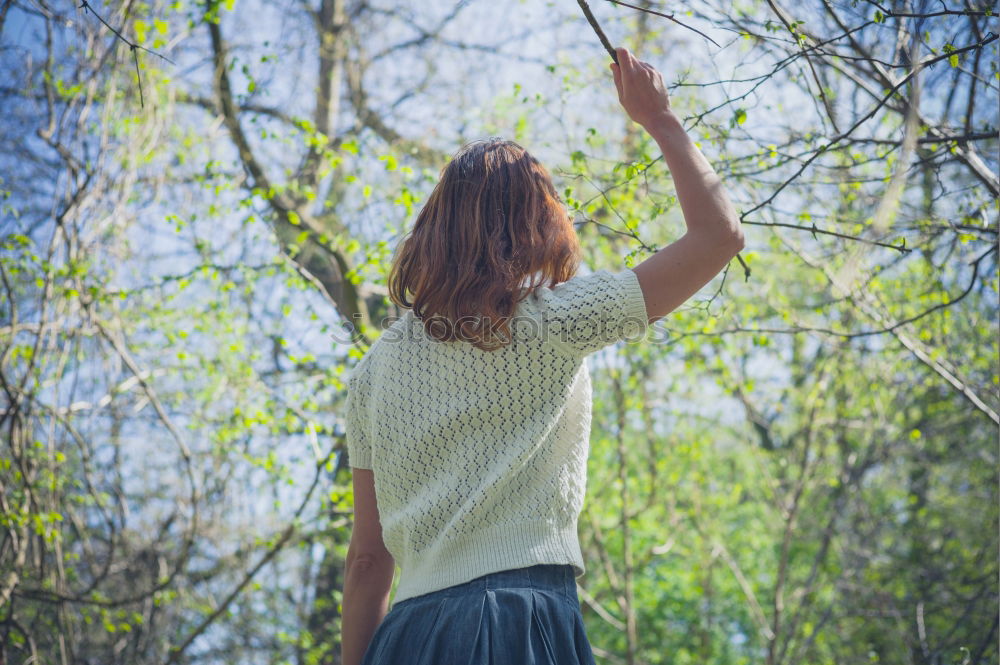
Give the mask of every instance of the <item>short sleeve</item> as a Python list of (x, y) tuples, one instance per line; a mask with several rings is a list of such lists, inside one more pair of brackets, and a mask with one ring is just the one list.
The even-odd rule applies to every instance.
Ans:
[(625, 339), (637, 338), (648, 330), (648, 317), (644, 297), (636, 274), (630, 268), (615, 272), (603, 269), (590, 274), (576, 276), (550, 289), (539, 289), (542, 334), (556, 346), (573, 355), (583, 356)]
[(356, 468), (371, 469), (371, 443), (368, 428), (369, 421), (368, 414), (368, 389), (367, 382), (358, 372), (360, 366), (356, 366), (347, 381), (345, 428), (347, 444), (349, 466)]

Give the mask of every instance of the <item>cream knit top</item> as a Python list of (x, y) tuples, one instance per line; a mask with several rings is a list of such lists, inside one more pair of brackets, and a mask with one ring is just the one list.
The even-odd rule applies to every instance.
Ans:
[(576, 276), (552, 288), (542, 287), (519, 304), (511, 320), (512, 344), (487, 352), (466, 341), (441, 342), (428, 335), (411, 309), (398, 319), (374, 342), (349, 375), (345, 423), (350, 466), (372, 470), (384, 543), (401, 570), (394, 603), (453, 585), (493, 572), (545, 563), (572, 564), (578, 578), (585, 570), (576, 527), (584, 499), (591, 418), (591, 383), (585, 356), (613, 343), (643, 335), (649, 326), (643, 297), (635, 272), (625, 269)]

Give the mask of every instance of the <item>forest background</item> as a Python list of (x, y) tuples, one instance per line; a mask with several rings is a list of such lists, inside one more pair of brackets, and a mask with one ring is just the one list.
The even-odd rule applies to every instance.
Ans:
[[(338, 663), (340, 593), (352, 508), (342, 420), (345, 376), (391, 315), (384, 280), (391, 256), (450, 155), (466, 141), (494, 134), (519, 141), (548, 165), (579, 232), (588, 270), (629, 266), (684, 233), (676, 197), (657, 147), (619, 108), (605, 52), (576, 1), (248, 0), (108, 1), (0, 0), (0, 664)], [(627, 46), (664, 73), (676, 111), (724, 180), (741, 214), (747, 247), (700, 295), (658, 323), (643, 343), (619, 344), (590, 358), (595, 399), (587, 500), (579, 525), (588, 571), (579, 581), (584, 617), (599, 664), (969, 664), (998, 663), (998, 364), (998, 52), (996, 3), (973, 0), (696, 0), (682, 5), (634, 0), (634, 7), (593, 0), (590, 5), (612, 44)]]

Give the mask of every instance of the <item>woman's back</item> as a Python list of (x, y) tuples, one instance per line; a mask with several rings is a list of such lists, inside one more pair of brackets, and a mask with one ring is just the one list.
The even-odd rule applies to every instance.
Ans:
[(384, 542), (402, 570), (395, 602), (464, 582), (491, 572), (549, 563), (572, 563), (578, 577), (585, 571), (577, 536), (577, 520), (584, 497), (590, 422), (591, 383), (584, 356), (613, 342), (644, 333), (648, 320), (639, 281), (632, 270), (579, 275), (550, 289), (543, 287), (520, 304), (511, 320), (512, 342), (489, 352), (464, 341), (441, 342), (426, 333), (423, 323), (410, 310), (385, 331), (357, 366), (349, 382), (348, 437), (351, 466), (373, 469)]

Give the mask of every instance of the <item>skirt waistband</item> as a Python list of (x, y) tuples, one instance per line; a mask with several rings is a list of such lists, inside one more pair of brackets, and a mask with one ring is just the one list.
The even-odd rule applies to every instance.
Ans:
[(453, 597), (473, 593), (481, 593), (489, 590), (509, 588), (532, 588), (552, 592), (562, 596), (571, 602), (578, 602), (574, 568), (568, 564), (540, 564), (529, 567), (505, 570), (487, 574), (466, 582), (421, 595), (406, 599), (393, 606), (401, 607), (431, 598)]

